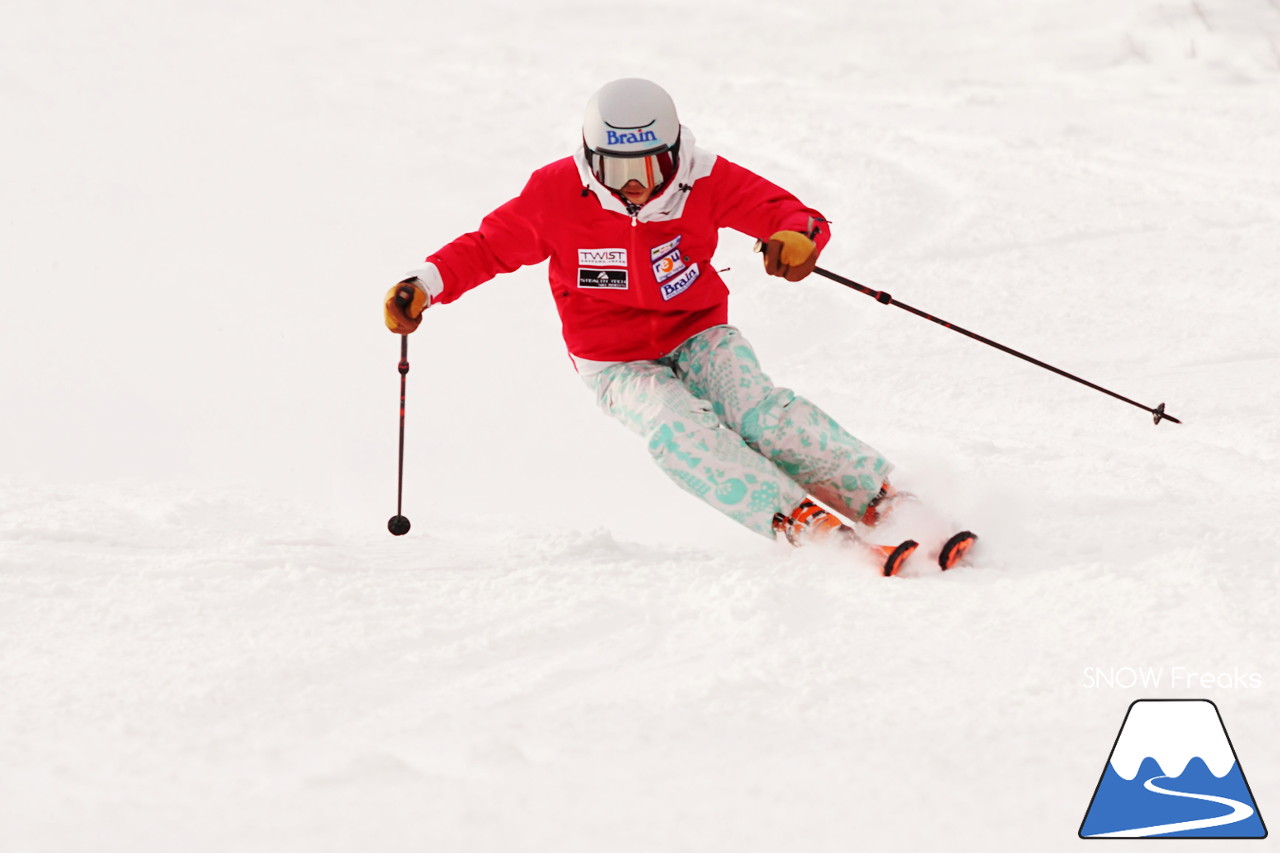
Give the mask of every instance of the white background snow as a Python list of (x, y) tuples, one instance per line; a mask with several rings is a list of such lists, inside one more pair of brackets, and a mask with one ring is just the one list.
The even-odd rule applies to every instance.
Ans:
[[(360, 3), (5, 0), (0, 40), (0, 848), (6, 851), (197, 850), (1069, 850), (1129, 701), (1150, 696), (1209, 697), (1218, 703), (1265, 821), (1280, 819), (1278, 559), (1280, 535), (1280, 6), (1275, 0), (797, 3), (376, 2)], [(531, 170), (572, 150), (584, 101), (603, 81), (648, 76), (669, 89), (701, 144), (785, 185), (835, 221), (823, 265), (1186, 420), (1179, 427), (815, 277), (795, 286), (764, 277), (747, 238), (726, 232), (717, 259), (734, 293), (733, 314), (774, 378), (810, 397), (898, 463), (900, 481), (984, 534), (970, 568), (887, 582), (854, 561), (791, 550), (750, 535), (677, 491), (651, 465), (642, 443), (598, 413), (565, 357), (543, 267), (514, 273), (430, 314), (411, 340), (405, 509), (414, 531), (394, 539), (398, 340), (381, 326), (381, 295), (401, 274), (517, 191)], [(1163, 667), (1152, 687), (1096, 686), (1086, 668)], [(1172, 669), (1259, 675), (1255, 687), (1171, 683)]]

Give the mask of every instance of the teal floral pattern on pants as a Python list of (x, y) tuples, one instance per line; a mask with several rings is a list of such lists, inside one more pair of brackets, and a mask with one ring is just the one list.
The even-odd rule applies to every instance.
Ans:
[(844, 430), (831, 416), (788, 389), (775, 387), (762, 370), (751, 346), (734, 326), (721, 325), (699, 332), (662, 359), (614, 364), (589, 379), (601, 408), (648, 441), (650, 454), (665, 473), (682, 488), (752, 530), (771, 538), (774, 513), (788, 513), (808, 495), (855, 519), (877, 493), (892, 467), (879, 453)]

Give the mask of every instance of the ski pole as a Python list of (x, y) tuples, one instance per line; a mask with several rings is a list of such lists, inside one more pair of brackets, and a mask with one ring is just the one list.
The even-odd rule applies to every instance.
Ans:
[[(881, 304), (895, 306), (1038, 366), (1144, 410), (1153, 415), (1153, 422), (1158, 426), (1163, 419), (1181, 424), (1180, 420), (1165, 413), (1165, 402), (1152, 408), (1020, 352), (894, 299), (889, 293), (876, 290), (819, 267), (815, 267), (813, 272), (873, 298)], [(757, 241), (755, 250), (760, 253), (764, 247), (763, 241)]]
[[(406, 383), (409, 366), (407, 351), (408, 334), (401, 335), (401, 354), (398, 368), (401, 379), (400, 388), (398, 477), (397, 494), (397, 514), (388, 520), (388, 529), (394, 536), (401, 536), (410, 531), (411, 523), (402, 513), (403, 473), (404, 465), (405, 413)], [(396, 303), (403, 308), (411, 304), (412, 292), (400, 291), (396, 297)]]

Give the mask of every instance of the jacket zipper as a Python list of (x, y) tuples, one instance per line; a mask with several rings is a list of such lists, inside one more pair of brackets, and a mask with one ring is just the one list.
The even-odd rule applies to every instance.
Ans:
[(643, 288), (639, 293), (641, 308), (649, 313), (648, 322), (649, 329), (648, 340), (650, 351), (656, 351), (659, 347), (659, 324), (653, 291), (648, 285), (648, 279), (643, 274), (646, 266), (641, 263), (642, 255), (639, 249), (638, 208), (631, 216), (632, 235), (630, 241), (630, 254), (631, 274), (638, 289)]

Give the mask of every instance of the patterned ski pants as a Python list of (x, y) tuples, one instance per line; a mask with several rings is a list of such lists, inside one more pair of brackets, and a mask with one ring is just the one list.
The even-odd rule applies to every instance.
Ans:
[(682, 488), (755, 532), (771, 537), (774, 513), (788, 513), (809, 494), (849, 517), (859, 517), (893, 467), (880, 454), (848, 433), (826, 413), (786, 388), (775, 387), (761, 369), (752, 348), (735, 326), (721, 325), (696, 334), (660, 360), (618, 363), (585, 380), (593, 387), (600, 407), (647, 441), (650, 454), (665, 473)]

